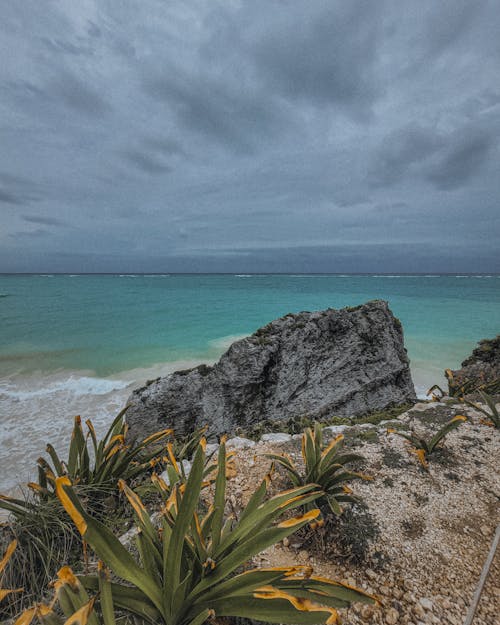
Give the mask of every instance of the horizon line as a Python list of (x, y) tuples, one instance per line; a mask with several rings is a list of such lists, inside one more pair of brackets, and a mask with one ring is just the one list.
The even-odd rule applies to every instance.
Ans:
[(148, 271), (150, 272), (130, 271), (98, 272), (70, 272), (46, 271), (44, 272), (0, 272), (0, 276), (94, 276), (129, 276), (133, 275), (140, 276), (211, 276), (231, 276), (235, 277), (250, 276), (271, 276), (275, 275), (290, 276), (298, 275), (305, 276), (394, 276), (480, 276), (500, 276), (500, 272), (491, 271), (487, 272), (391, 272), (304, 272), (297, 271), (293, 272), (167, 272), (160, 272)]

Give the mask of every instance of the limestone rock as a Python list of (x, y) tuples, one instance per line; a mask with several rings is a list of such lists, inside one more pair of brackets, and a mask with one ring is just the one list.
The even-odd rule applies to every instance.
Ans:
[(253, 440), (241, 437), (235, 437), (230, 439), (226, 443), (226, 447), (229, 449), (244, 449), (255, 446), (256, 443)]
[(452, 371), (452, 377), (448, 379), (449, 394), (452, 395), (456, 394), (457, 390), (463, 387), (466, 393), (471, 393), (480, 386), (486, 385), (486, 390), (491, 394), (500, 394), (500, 335), (494, 338), (481, 340), (470, 356), (462, 362), (461, 369)]
[(264, 442), (275, 443), (279, 444), (288, 442), (292, 440), (292, 436), (289, 434), (281, 432), (277, 433), (269, 433), (265, 434), (261, 437), (261, 441)]
[(416, 400), (400, 323), (392, 314), (386, 302), (373, 301), (357, 307), (286, 315), (258, 330), (251, 336), (235, 342), (213, 367), (202, 365), (190, 370), (176, 372), (135, 391), (129, 399), (127, 418), (132, 436), (143, 435), (171, 426), (182, 436), (200, 426), (208, 424), (211, 433), (233, 432), (237, 427), (244, 428), (264, 420), (283, 421), (304, 416), (317, 419), (358, 414)]

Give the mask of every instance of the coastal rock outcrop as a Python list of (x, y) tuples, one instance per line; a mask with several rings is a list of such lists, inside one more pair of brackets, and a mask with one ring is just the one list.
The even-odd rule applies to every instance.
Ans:
[(210, 433), (219, 434), (254, 425), (263, 419), (281, 421), (307, 416), (314, 419), (326, 419), (331, 416), (345, 416), (383, 409), (391, 405), (415, 402), (416, 396), (410, 373), (401, 324), (393, 315), (386, 302), (376, 300), (354, 308), (335, 309), (286, 315), (257, 330), (253, 335), (235, 342), (214, 366), (203, 365), (160, 378), (133, 392), (128, 402), (130, 406), (127, 415), (131, 436), (147, 434), (161, 428), (172, 427), (180, 434), (188, 433), (203, 425), (208, 425)]
[(461, 369), (449, 372), (447, 371), (449, 394), (454, 395), (464, 393), (472, 393), (477, 389), (482, 387), (488, 392), (492, 394), (500, 394), (500, 334), (494, 338), (481, 340), (470, 356), (462, 362)]

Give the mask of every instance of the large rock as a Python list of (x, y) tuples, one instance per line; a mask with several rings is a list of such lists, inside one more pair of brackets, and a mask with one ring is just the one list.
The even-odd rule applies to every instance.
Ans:
[(185, 434), (202, 425), (208, 424), (210, 431), (218, 434), (253, 425), (263, 419), (280, 421), (307, 415), (312, 418), (324, 419), (334, 415), (345, 416), (415, 401), (416, 397), (410, 373), (401, 324), (393, 315), (384, 301), (373, 301), (355, 308), (289, 314), (270, 323), (250, 336), (235, 342), (213, 367), (202, 365), (193, 369), (173, 373), (133, 392), (127, 416), (132, 436), (149, 434), (159, 428), (172, 427), (180, 434)]
[(500, 335), (494, 338), (481, 340), (470, 356), (462, 362), (461, 369), (453, 371), (447, 370), (448, 386), (450, 395), (460, 395), (464, 393), (469, 394), (481, 388), (492, 394), (500, 394)]

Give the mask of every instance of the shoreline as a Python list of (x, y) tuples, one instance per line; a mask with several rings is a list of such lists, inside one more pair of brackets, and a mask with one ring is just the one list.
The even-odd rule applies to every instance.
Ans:
[[(0, 431), (0, 492), (4, 492), (34, 477), (36, 460), (49, 441), (62, 453), (66, 452), (74, 416), (80, 414), (83, 420), (91, 418), (99, 435), (103, 433), (111, 421), (123, 406), (133, 390), (142, 386), (149, 380), (167, 375), (177, 370), (193, 368), (203, 363), (211, 365), (217, 360), (210, 361), (198, 359), (166, 362), (147, 367), (126, 370), (101, 377), (88, 370), (63, 370), (47, 373), (37, 372), (25, 375), (13, 375), (0, 379), (0, 413), (2, 417), (2, 427)], [(437, 383), (444, 382), (443, 371), (438, 381), (431, 370), (422, 371), (418, 369), (419, 378), (412, 369), (412, 375), (418, 398), (425, 399), (425, 393), (431, 384), (426, 386), (428, 380)]]

